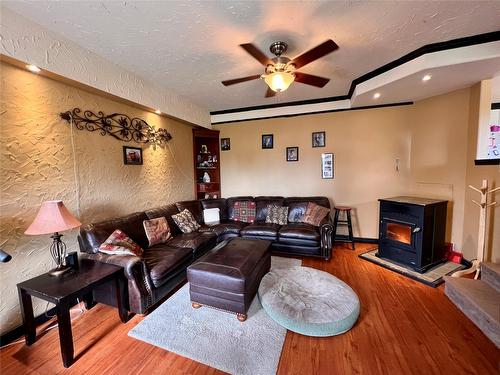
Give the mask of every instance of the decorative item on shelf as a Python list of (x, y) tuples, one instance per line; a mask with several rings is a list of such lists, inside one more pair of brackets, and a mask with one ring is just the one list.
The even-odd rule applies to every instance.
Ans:
[(201, 153), (203, 154), (207, 154), (208, 152), (209, 154), (208, 149), (206, 145), (201, 145)]
[(212, 163), (217, 163), (217, 155), (213, 155), (212, 161), (214, 162)]
[(53, 240), (50, 251), (56, 265), (56, 269), (49, 271), (49, 275), (58, 276), (71, 269), (66, 266), (66, 246), (61, 239), (62, 235), (60, 232), (79, 227), (82, 224), (71, 214), (60, 200), (43, 202), (37, 215), (34, 220), (25, 232), (28, 235), (37, 235), (53, 233), (51, 237)]
[(211, 181), (210, 174), (209, 176), (208, 172), (204, 172), (203, 178), (203, 182), (206, 183), (210, 183)]
[(229, 151), (230, 149), (230, 138), (221, 138), (221, 150), (224, 151)]
[(480, 193), (480, 202), (472, 200), (473, 203), (480, 207), (479, 224), (478, 242), (477, 255), (476, 259), (472, 260), (472, 264), (470, 268), (456, 272), (451, 275), (453, 277), (458, 277), (475, 272), (474, 279), (478, 279), (481, 268), (481, 264), (484, 260), (485, 248), (485, 239), (487, 230), (486, 225), (486, 219), (488, 207), (494, 206), (498, 203), (496, 201), (489, 203), (487, 201), (487, 197), (497, 191), (500, 191), (500, 187), (498, 187), (488, 191), (488, 180), (483, 179), (481, 188), (477, 188), (469, 184), (469, 188)]
[(286, 158), (287, 162), (298, 161), (299, 159), (299, 148), (296, 146), (292, 147), (287, 147), (286, 150)]
[(73, 123), (78, 130), (97, 131), (104, 136), (107, 134), (121, 141), (135, 141), (141, 143), (148, 143), (154, 146), (158, 145), (163, 146), (172, 139), (172, 136), (167, 130), (162, 128), (156, 129), (145, 121), (138, 118), (131, 118), (127, 115), (118, 113), (114, 113), (110, 115), (105, 115), (101, 110), (96, 114), (89, 110), (85, 110), (82, 117), (80, 108), (74, 108), (73, 110), (60, 113), (60, 117), (68, 122), (69, 124)]
[(322, 165), (322, 178), (325, 179), (333, 179), (334, 177), (334, 157), (333, 153), (324, 153), (321, 155)]
[(124, 164), (127, 165), (143, 165), (142, 149), (140, 148), (125, 146), (123, 146), (123, 152)]
[(312, 135), (312, 146), (313, 148), (320, 147), (325, 147), (325, 142), (326, 136), (324, 131), (320, 132), (313, 132)]
[(273, 149), (273, 134), (265, 134), (263, 135), (262, 136), (262, 149)]

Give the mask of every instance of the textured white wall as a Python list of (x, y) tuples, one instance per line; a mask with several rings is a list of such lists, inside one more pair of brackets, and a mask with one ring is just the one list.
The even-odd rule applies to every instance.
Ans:
[(99, 56), (23, 17), (3, 6), (1, 6), (0, 53), (28, 63), (34, 64), (49, 71), (88, 85), (143, 105), (160, 110), (172, 116), (194, 124), (210, 128), (210, 115), (208, 110), (193, 103), (187, 99), (153, 82), (148, 81)]
[[(192, 140), (192, 127), (180, 122), (116, 102), (23, 70), (4, 63), (0, 63), (1, 92), (0, 111), (0, 247), (13, 255), (12, 262), (0, 265), (0, 310), (1, 332), (7, 331), (21, 322), (16, 286), (19, 282), (43, 273), (53, 267), (49, 250), (50, 240), (49, 235), (25, 236), (24, 231), (34, 218), (42, 202), (46, 200), (61, 199), (72, 213), (85, 223), (130, 213), (193, 197)], [(59, 118), (59, 113), (75, 107), (108, 113), (117, 112), (144, 119), (149, 124), (167, 129), (173, 137), (166, 148), (154, 148), (143, 145), (144, 164), (140, 166), (123, 165), (122, 146), (127, 144), (111, 137), (74, 129), (73, 134), (76, 153), (72, 152), (70, 126)], [(69, 251), (78, 250), (76, 230), (63, 233)], [(45, 309), (45, 304), (34, 298), (35, 315), (40, 315)], [(76, 177), (73, 164), (76, 160)], [(80, 216), (77, 209), (79, 202)]]

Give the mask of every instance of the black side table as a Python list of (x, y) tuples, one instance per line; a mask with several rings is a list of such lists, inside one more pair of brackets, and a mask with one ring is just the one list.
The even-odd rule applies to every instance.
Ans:
[(116, 299), (120, 318), (123, 323), (127, 322), (128, 312), (124, 306), (126, 295), (123, 268), (114, 265), (82, 259), (78, 269), (74, 269), (58, 277), (45, 274), (17, 284), (25, 333), (25, 341), (28, 346), (34, 343), (36, 339), (36, 330), (31, 295), (56, 305), (61, 352), (64, 367), (69, 367), (73, 362), (74, 351), (70, 315), (70, 308), (77, 303), (77, 298), (84, 300), (88, 309), (94, 305), (92, 294), (96, 287), (105, 283), (114, 281), (116, 288)]

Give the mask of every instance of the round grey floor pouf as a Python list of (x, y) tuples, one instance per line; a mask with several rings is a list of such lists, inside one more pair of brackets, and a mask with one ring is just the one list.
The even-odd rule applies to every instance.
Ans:
[(259, 286), (258, 293), (261, 304), (268, 315), (279, 324), (290, 330), (304, 335), (321, 337), (337, 335), (348, 331), (354, 324), (359, 316), (360, 308), (359, 300), (356, 294), (347, 284), (328, 273), (311, 268), (298, 266), (284, 269), (274, 269), (264, 276)]

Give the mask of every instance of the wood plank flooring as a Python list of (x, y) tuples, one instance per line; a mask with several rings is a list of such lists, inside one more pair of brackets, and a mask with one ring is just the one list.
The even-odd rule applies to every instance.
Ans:
[[(374, 246), (358, 244), (355, 251), (340, 247), (335, 248), (333, 258), (328, 262), (304, 258), (303, 265), (327, 271), (348, 283), (358, 294), (362, 306), (360, 318), (352, 330), (340, 336), (325, 338), (312, 338), (288, 332), (281, 356), (278, 374), (498, 374), (500, 352), (491, 341), (444, 296), (444, 286), (433, 289), (356, 257), (360, 253)], [(73, 332), (77, 361), (68, 369), (64, 369), (61, 361), (57, 328), (51, 330), (38, 339), (34, 346), (28, 347), (21, 343), (0, 350), (0, 374), (107, 374), (221, 374), (221, 372), (178, 355), (128, 337), (127, 332), (144, 318), (136, 316), (125, 324), (121, 323), (116, 310), (103, 305), (98, 305), (73, 322)]]

